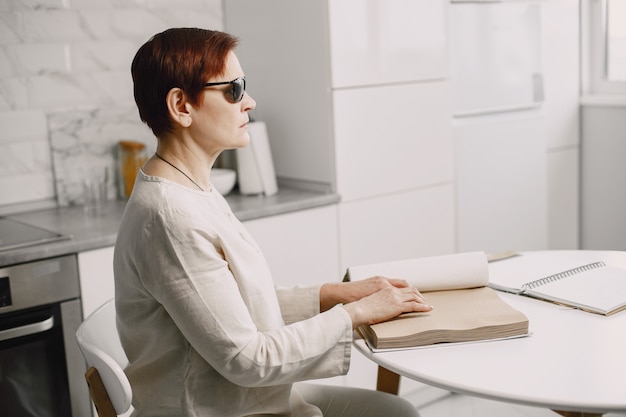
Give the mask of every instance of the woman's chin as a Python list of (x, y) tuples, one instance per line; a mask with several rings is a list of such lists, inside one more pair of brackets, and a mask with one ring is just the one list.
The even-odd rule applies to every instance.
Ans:
[(235, 145), (235, 148), (242, 148), (247, 147), (250, 143), (251, 140), (249, 134), (248, 135), (247, 131), (245, 135), (239, 143)]

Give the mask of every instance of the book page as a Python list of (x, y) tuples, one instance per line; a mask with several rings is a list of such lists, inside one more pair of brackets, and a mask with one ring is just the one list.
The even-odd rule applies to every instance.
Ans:
[(418, 258), (406, 260), (358, 266), (348, 268), (347, 274), (351, 280), (359, 280), (378, 275), (390, 278), (399, 278), (404, 279), (421, 291), (432, 291), (470, 288), (486, 286), (489, 280), (486, 255), (482, 252), (468, 252), (466, 253)]

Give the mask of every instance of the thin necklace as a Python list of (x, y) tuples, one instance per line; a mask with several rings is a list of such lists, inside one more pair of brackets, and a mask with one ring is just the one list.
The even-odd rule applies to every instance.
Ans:
[(170, 162), (165, 159), (156, 152), (155, 151), (155, 155), (160, 159), (171, 166), (182, 174), (188, 179), (197, 187), (202, 191), (204, 192), (205, 190), (188, 175)]

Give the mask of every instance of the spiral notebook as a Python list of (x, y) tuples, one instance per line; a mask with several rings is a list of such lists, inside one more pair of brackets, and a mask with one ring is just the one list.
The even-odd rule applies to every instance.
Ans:
[(565, 260), (543, 259), (539, 257), (530, 255), (521, 255), (490, 263), (489, 267), (490, 271), (489, 286), (495, 289), (525, 295), (603, 315), (611, 315), (626, 308), (626, 270), (621, 268), (607, 265), (603, 262), (591, 262), (575, 265), (571, 259)]

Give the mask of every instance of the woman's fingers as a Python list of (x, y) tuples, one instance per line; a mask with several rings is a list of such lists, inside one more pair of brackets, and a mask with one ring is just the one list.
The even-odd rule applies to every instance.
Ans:
[(388, 320), (403, 313), (416, 312), (427, 312), (433, 309), (427, 302), (424, 296), (416, 289), (412, 287), (401, 288), (395, 287), (387, 287), (372, 294), (358, 301), (344, 305), (350, 314), (353, 320), (353, 326), (357, 327), (362, 324), (372, 324)]
[(409, 288), (410, 286), (411, 285), (407, 281), (403, 279), (391, 278), (386, 278), (391, 285), (398, 288)]
[(409, 297), (409, 301), (417, 303), (417, 307), (415, 311), (428, 311), (432, 309), (432, 306), (430, 306), (424, 296), (415, 288), (410, 288), (408, 293)]

